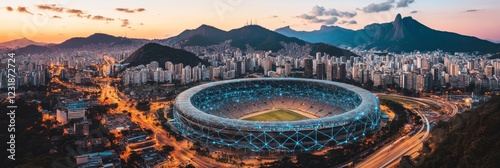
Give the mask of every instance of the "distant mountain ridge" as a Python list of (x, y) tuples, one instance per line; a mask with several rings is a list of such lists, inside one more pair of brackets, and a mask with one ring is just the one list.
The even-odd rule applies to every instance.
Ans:
[(103, 45), (110, 46), (125, 45), (129, 45), (137, 43), (145, 43), (143, 39), (135, 39), (123, 37), (118, 37), (106, 34), (100, 33), (96, 33), (86, 37), (74, 37), (67, 40), (59, 44), (45, 45), (40, 45), (34, 44), (28, 45), (24, 47), (16, 49), (15, 52), (21, 53), (29, 53), (31, 54), (51, 51), (59, 49), (72, 49), (79, 48), (91, 45)]
[[(309, 43), (299, 39), (285, 36), (257, 25), (249, 25), (228, 31), (224, 31), (208, 25), (201, 25), (198, 28), (184, 31), (177, 36), (172, 37), (160, 40), (156, 40), (156, 42), (169, 45), (170, 46), (179, 46), (182, 48), (188, 46), (207, 46), (219, 44), (228, 41), (231, 46), (246, 50), (248, 46), (256, 50), (276, 52), (284, 48), (283, 43), (294, 43), (300, 45), (310, 45), (313, 49), (308, 55), (313, 55), (317, 52), (325, 53), (334, 56), (358, 56), (354, 53), (328, 44), (320, 43)], [(110, 35), (100, 33), (96, 33), (87, 37), (77, 37), (71, 38), (59, 44), (55, 44), (48, 46), (31, 45), (21, 48), (16, 49), (15, 52), (22, 54), (30, 54), (54, 51), (61, 49), (72, 49), (81, 48), (87, 46), (97, 45), (101, 47), (106, 46), (110, 47), (120, 45), (140, 44), (142, 45), (152, 41), (141, 39), (134, 39), (122, 37), (117, 37)]]
[(0, 48), (20, 48), (25, 47), (31, 45), (44, 45), (47, 43), (37, 42), (36, 42), (32, 40), (25, 38), (20, 38), (22, 39), (17, 39), (0, 43)]
[[(223, 38), (226, 32), (215, 27), (203, 24), (204, 25), (202, 25), (195, 29), (191, 29), (185, 30), (178, 35), (173, 37), (162, 40), (159, 41), (172, 45), (194, 36), (196, 36), (196, 38), (207, 38), (211, 39), (215, 42), (219, 42), (224, 39)], [(212, 43), (208, 44), (211, 45), (211, 44)]]
[(323, 30), (311, 31), (296, 31), (290, 28), (289, 26), (277, 29), (275, 31), (291, 37), (296, 37), (311, 42), (323, 42), (335, 45), (345, 45), (353, 47), (361, 46), (367, 49), (372, 49), (385, 50), (393, 52), (411, 52), (415, 50), (424, 51), (433, 51), (438, 49), (449, 52), (473, 52), (478, 51), (483, 53), (500, 52), (500, 44), (496, 44), (489, 41), (480, 39), (475, 37), (467, 36), (449, 32), (435, 30), (428, 27), (410, 17), (403, 18), (399, 13), (393, 22), (385, 23), (377, 23), (365, 26), (362, 30), (352, 30), (341, 28), (340, 27), (327, 30)]
[(82, 47), (86, 45), (99, 44), (117, 45), (124, 44), (131, 44), (133, 41), (130, 39), (123, 37), (117, 37), (105, 34), (100, 33), (96, 33), (87, 37), (75, 37), (67, 40), (57, 45), (56, 46), (56, 47), (61, 48), (78, 48)]
[(201, 63), (202, 64), (208, 65), (208, 63), (198, 57), (194, 54), (185, 50), (177, 49), (155, 43), (148, 43), (139, 48), (135, 51), (127, 58), (124, 61), (124, 63), (129, 63), (130, 66), (135, 66), (148, 64), (152, 61), (157, 61), (160, 67), (165, 68), (165, 62), (168, 61), (172, 62), (173, 64), (177, 64), (181, 63), (185, 65), (189, 65), (192, 67), (197, 65)]
[(50, 47), (37, 45), (28, 45), (28, 46), (14, 50), (17, 54), (21, 54), (28, 53), (32, 54), (33, 53), (42, 53), (52, 51), (52, 49)]
[(276, 52), (284, 47), (279, 42), (292, 43), (296, 43), (300, 45), (305, 45), (303, 44), (307, 43), (297, 38), (291, 38), (269, 30), (257, 25), (250, 25), (240, 28), (232, 30), (227, 33), (226, 38), (227, 40), (231, 40), (231, 46), (240, 48), (241, 49), (246, 49), (246, 43), (252, 47), (257, 50), (263, 50), (265, 51), (270, 50)]
[(290, 28), (290, 25), (285, 27), (276, 29), (275, 31), (284, 35), (292, 37), (296, 37), (311, 43), (326, 43), (337, 46), (346, 45), (351, 46), (351, 44), (354, 44), (354, 38), (356, 31), (347, 29), (336, 26), (321, 26), (320, 30), (308, 31), (296, 31)]
[[(317, 52), (323, 52), (330, 55), (337, 56), (357, 56), (357, 55), (349, 51), (327, 44), (320, 44), (310, 43), (297, 38), (285, 36), (257, 25), (249, 25), (228, 31), (224, 31), (211, 26), (203, 25), (195, 29), (184, 31), (177, 36), (172, 37), (158, 41), (169, 45), (178, 45), (182, 47), (189, 46), (207, 46), (219, 44), (226, 41), (229, 41), (231, 46), (245, 50), (247, 49), (247, 45), (256, 50), (269, 51), (277, 52), (285, 47), (280, 43), (294, 43), (300, 45), (310, 45), (316, 49), (309, 53), (313, 55)], [(314, 47), (319, 44), (322, 47)]]

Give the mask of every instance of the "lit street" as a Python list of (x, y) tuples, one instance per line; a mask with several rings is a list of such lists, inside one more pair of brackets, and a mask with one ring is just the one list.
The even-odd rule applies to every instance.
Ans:
[[(411, 136), (407, 135), (402, 137), (398, 139), (394, 142), (387, 145), (381, 148), (376, 152), (372, 154), (366, 158), (361, 162), (354, 165), (361, 168), (378, 167), (390, 167), (396, 165), (399, 161), (402, 156), (414, 153), (414, 151), (420, 149), (422, 146), (422, 144), (428, 137), (430, 129), (430, 122), (423, 112), (417, 109), (413, 109), (416, 113), (420, 115), (424, 121), (423, 125), (419, 131), (415, 135)], [(429, 106), (429, 104), (436, 104), (440, 107), (444, 108), (449, 113), (439, 119), (445, 120), (457, 114), (458, 111), (456, 106), (449, 102), (437, 101), (433, 99), (428, 99), (408, 97), (399, 95), (391, 94), (378, 94), (378, 96), (390, 97), (395, 98), (399, 98), (407, 100), (412, 100), (420, 104), (416, 106)], [(411, 105), (400, 102), (407, 107), (412, 107)]]

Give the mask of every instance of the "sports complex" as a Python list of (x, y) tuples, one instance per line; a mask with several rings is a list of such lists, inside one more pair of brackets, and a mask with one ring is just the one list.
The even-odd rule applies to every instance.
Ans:
[(230, 147), (240, 149), (248, 149), (256, 152), (265, 151), (302, 151), (319, 150), (330, 145), (341, 145), (357, 139), (369, 132), (377, 130), (380, 119), (379, 99), (373, 94), (361, 88), (346, 84), (331, 81), (296, 78), (249, 78), (214, 82), (197, 86), (189, 89), (178, 95), (173, 106), (174, 119), (171, 123), (179, 133), (193, 141), (208, 145)]

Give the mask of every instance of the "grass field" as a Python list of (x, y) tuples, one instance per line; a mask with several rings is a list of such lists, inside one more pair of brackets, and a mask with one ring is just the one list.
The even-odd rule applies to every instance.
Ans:
[(246, 118), (243, 118), (243, 120), (256, 121), (292, 121), (297, 120), (310, 119), (307, 117), (292, 111), (286, 110), (277, 110), (275, 111), (268, 112), (266, 113), (257, 115)]

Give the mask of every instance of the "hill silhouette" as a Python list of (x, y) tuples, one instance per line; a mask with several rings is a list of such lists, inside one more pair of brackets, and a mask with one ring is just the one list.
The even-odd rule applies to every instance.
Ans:
[(96, 33), (87, 37), (75, 37), (67, 40), (55, 46), (55, 47), (62, 48), (79, 48), (85, 46), (85, 45), (98, 44), (118, 45), (125, 44), (131, 44), (133, 41), (130, 39), (123, 37), (117, 37), (105, 34), (100, 33)]
[(0, 48), (9, 48), (13, 49), (14, 48), (18, 48), (25, 47), (31, 45), (37, 45), (42, 46), (46, 44), (47, 43), (36, 42), (32, 40), (25, 38), (20, 38), (22, 39), (17, 39), (0, 43)]
[[(215, 27), (203, 24), (204, 25), (202, 25), (195, 29), (190, 30), (192, 29), (185, 30), (179, 34), (179, 35), (162, 40), (159, 41), (171, 45), (173, 45), (177, 43), (184, 43), (189, 42), (186, 46), (190, 46), (195, 45), (204, 46), (217, 44), (223, 41), (226, 32), (222, 30), (215, 28)], [(185, 40), (190, 38), (194, 38), (193, 39), (187, 40)]]
[(128, 63), (132, 66), (135, 66), (148, 64), (152, 61), (157, 61), (160, 67), (165, 68), (164, 62), (169, 61), (175, 64), (182, 63), (185, 65), (189, 65), (192, 67), (197, 65), (201, 63), (207, 65), (209, 64), (198, 57), (194, 54), (185, 50), (177, 49), (155, 43), (148, 43), (139, 48), (131, 54), (128, 58), (124, 60), (124, 63)]
[(346, 45), (351, 46), (355, 46), (354, 40), (355, 34), (356, 36), (356, 31), (335, 26), (321, 26), (320, 30), (308, 31), (296, 31), (290, 28), (290, 26), (286, 26), (281, 28), (276, 29), (275, 31), (281, 34), (291, 37), (296, 37), (305, 41), (312, 43), (325, 43), (337, 46)]
[(46, 45), (35, 44), (29, 45), (21, 48), (17, 48), (16, 51), (20, 54), (33, 54), (52, 51), (56, 51), (60, 49), (73, 49), (80, 48), (85, 46), (94, 45), (99, 45), (102, 47), (111, 47), (119, 45), (143, 44), (148, 41), (143, 39), (135, 39), (122, 37), (118, 37), (106, 34), (99, 33), (95, 33), (87, 37), (74, 37), (67, 40), (59, 44), (44, 44)]

